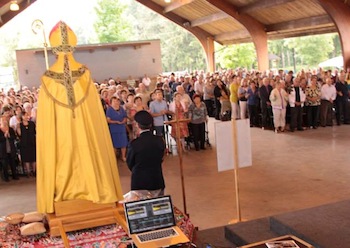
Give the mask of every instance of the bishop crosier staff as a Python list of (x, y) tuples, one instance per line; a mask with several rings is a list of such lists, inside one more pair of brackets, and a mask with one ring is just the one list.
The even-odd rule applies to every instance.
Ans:
[(37, 34), (41, 31), (42, 31), (43, 37), (44, 44), (43, 42), (44, 48), (45, 62), (46, 66), (46, 70), (50, 69), (49, 68), (48, 60), (47, 47), (48, 46), (45, 33), (43, 22), (41, 20), (37, 19), (38, 20), (34, 20), (32, 24), (32, 31), (36, 34)]

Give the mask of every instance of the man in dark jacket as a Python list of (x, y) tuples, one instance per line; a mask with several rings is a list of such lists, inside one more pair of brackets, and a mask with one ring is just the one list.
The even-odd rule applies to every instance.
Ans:
[(141, 130), (138, 138), (130, 142), (128, 148), (126, 161), (128, 166), (132, 173), (131, 180), (131, 190), (161, 190), (160, 195), (163, 195), (165, 186), (162, 170), (162, 163), (165, 152), (165, 142), (161, 136), (156, 136), (150, 131), (153, 123), (153, 117), (146, 111), (143, 110), (136, 113), (134, 117), (135, 120), (138, 124)]
[(263, 84), (259, 89), (259, 93), (262, 118), (262, 129), (265, 129), (267, 126), (267, 124), (272, 112), (270, 99), (269, 98), (270, 94), (272, 90), (272, 86), (269, 83), (269, 79), (265, 77), (264, 79), (263, 77)]
[(340, 74), (339, 79), (336, 83), (335, 85), (337, 93), (337, 96), (335, 101), (336, 103), (336, 115), (337, 125), (341, 125), (341, 120), (343, 119), (344, 124), (350, 124), (348, 113), (349, 112), (348, 105), (349, 94), (347, 81), (346, 83), (345, 78), (345, 74), (343, 73), (344, 74)]

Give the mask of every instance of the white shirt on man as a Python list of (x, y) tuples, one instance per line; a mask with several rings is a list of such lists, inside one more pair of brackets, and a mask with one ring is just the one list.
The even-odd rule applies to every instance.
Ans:
[(196, 81), (194, 85), (194, 88), (195, 92), (200, 94), (201, 95), (205, 94), (204, 93), (204, 82), (200, 83), (199, 81)]
[(337, 95), (335, 86), (333, 85), (324, 84), (321, 88), (321, 99), (323, 100), (327, 100), (328, 102), (331, 98), (334, 101), (336, 99), (336, 95)]
[(149, 77), (145, 77), (142, 79), (142, 83), (147, 87), (149, 87), (151, 83), (151, 79)]

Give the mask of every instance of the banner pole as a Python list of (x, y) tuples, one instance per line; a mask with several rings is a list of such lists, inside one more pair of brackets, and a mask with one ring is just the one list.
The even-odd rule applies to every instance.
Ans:
[(232, 135), (233, 140), (234, 150), (233, 149), (234, 163), (234, 170), (235, 184), (236, 204), (237, 214), (237, 218), (238, 222), (241, 222), (241, 211), (240, 207), (239, 190), (239, 178), (238, 174), (239, 164), (238, 151), (237, 132), (237, 126), (236, 121), (233, 117), (231, 121), (232, 123), (232, 131), (233, 137)]

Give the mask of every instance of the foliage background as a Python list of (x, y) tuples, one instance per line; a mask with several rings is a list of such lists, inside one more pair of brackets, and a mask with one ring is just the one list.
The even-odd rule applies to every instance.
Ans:
[[(205, 54), (198, 40), (189, 32), (133, 0), (91, 0), (87, 1), (81, 0), (60, 0), (60, 4), (52, 8), (53, 3), (58, 3), (54, 0), (39, 0), (0, 29), (0, 66), (16, 68), (15, 49), (21, 49), (42, 47), (43, 39), (31, 33), (31, 24), (34, 19), (40, 19), (45, 23), (46, 37), (51, 28), (61, 19), (67, 22), (77, 34), (79, 45), (89, 44), (154, 39), (161, 39), (161, 44), (163, 71), (190, 71), (200, 69), (206, 70)], [(332, 57), (341, 55), (341, 49), (338, 34), (320, 35), (303, 37), (281, 40), (273, 40), (268, 42), (270, 54), (277, 55), (279, 59), (270, 61), (270, 68), (278, 68), (299, 70), (303, 68), (316, 68), (318, 63)], [(257, 68), (255, 48), (252, 43), (224, 46), (215, 43), (216, 68), (235, 68), (240, 67)]]

